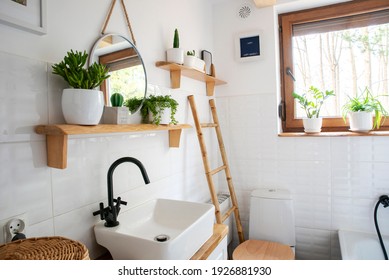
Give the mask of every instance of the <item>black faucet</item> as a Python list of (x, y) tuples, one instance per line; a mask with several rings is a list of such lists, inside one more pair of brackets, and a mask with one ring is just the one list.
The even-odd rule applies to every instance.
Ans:
[[(129, 162), (133, 163), (138, 166), (142, 174), (145, 183), (149, 185), (150, 181), (148, 175), (142, 163), (138, 160), (132, 157), (124, 157), (115, 161), (110, 167), (107, 174), (108, 199), (108, 207), (104, 208), (104, 204), (102, 202), (99, 204), (100, 210), (93, 212), (93, 216), (100, 215), (101, 220), (105, 220), (105, 227), (114, 227), (120, 224), (117, 218), (120, 211), (120, 204), (127, 205), (127, 202), (121, 200), (120, 196), (116, 199), (113, 198), (113, 173), (116, 167), (121, 164), (125, 162)], [(116, 201), (116, 205), (114, 204)]]

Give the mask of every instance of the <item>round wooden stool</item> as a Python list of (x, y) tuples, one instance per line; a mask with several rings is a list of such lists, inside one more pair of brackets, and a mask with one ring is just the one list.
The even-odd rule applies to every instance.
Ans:
[(275, 242), (260, 240), (247, 240), (239, 245), (234, 251), (232, 256), (233, 260), (294, 260), (295, 256), (293, 250), (287, 245)]

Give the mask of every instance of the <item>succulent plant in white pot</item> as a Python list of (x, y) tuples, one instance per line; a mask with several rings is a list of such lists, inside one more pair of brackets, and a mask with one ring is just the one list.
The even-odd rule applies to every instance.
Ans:
[(205, 61), (197, 57), (196, 56), (195, 50), (191, 51), (188, 51), (185, 56), (184, 59), (184, 66), (195, 69), (202, 72), (205, 72)]
[(180, 64), (182, 65), (184, 62), (184, 52), (182, 48), (180, 48), (180, 44), (179, 37), (178, 29), (175, 29), (173, 41), (173, 48), (168, 49), (167, 52), (167, 62), (170, 62)]
[(307, 92), (300, 95), (294, 92), (292, 95), (299, 103), (301, 107), (306, 112), (306, 118), (303, 119), (304, 131), (307, 133), (317, 133), (321, 131), (322, 123), (322, 119), (320, 116), (320, 111), (323, 104), (326, 99), (331, 96), (334, 96), (334, 92), (327, 90), (324, 92), (313, 86), (310, 86)]
[(195, 50), (191, 51), (188, 51), (185, 56), (184, 59), (184, 66), (192, 68), (194, 68), (196, 64)]
[(105, 124), (127, 124), (129, 120), (130, 110), (129, 112), (128, 108), (123, 106), (124, 102), (124, 98), (122, 94), (117, 92), (113, 94), (112, 94), (110, 98), (110, 101), (112, 106), (104, 106), (104, 109), (102, 122)]
[(62, 96), (62, 111), (66, 122), (70, 124), (91, 125), (95, 125), (99, 123), (103, 113), (104, 103), (104, 97), (102, 91), (96, 89), (105, 79), (109, 78), (108, 69), (103, 65), (95, 62), (87, 68), (86, 66), (88, 55), (86, 51), (82, 52), (70, 50), (62, 61), (52, 66), (53, 73), (62, 77), (69, 84), (70, 88), (64, 89)]

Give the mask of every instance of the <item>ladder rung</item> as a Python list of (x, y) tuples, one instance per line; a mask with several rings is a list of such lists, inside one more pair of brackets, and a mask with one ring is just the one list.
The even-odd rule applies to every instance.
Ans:
[(226, 169), (227, 167), (228, 166), (224, 165), (222, 166), (221, 166), (215, 169), (210, 171), (209, 174), (212, 175), (213, 175), (221, 171)]
[(232, 212), (236, 210), (237, 207), (236, 206), (232, 206), (223, 216), (222, 221), (223, 222), (230, 216)]
[(207, 128), (218, 127), (218, 124), (214, 123), (203, 123), (199, 125), (203, 128)]

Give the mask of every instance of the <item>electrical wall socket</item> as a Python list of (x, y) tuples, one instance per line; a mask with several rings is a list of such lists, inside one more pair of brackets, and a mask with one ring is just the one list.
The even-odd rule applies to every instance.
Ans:
[(27, 236), (26, 232), (27, 230), (27, 215), (26, 213), (22, 213), (22, 214), (17, 215), (0, 221), (0, 244), (3, 244), (7, 242), (6, 237), (7, 239), (6, 229), (4, 228), (9, 221), (13, 219), (19, 219), (23, 221), (25, 225), (24, 230), (21, 232)]

